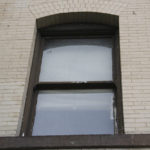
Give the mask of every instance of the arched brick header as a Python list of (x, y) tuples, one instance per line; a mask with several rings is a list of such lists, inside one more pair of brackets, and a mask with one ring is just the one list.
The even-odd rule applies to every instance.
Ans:
[(72, 0), (66, 1), (68, 0), (58, 1), (44, 1), (44, 0), (40, 3), (39, 2), (35, 3), (31, 3), (29, 6), (30, 11), (37, 21), (38, 28), (40, 27), (44, 27), (49, 25), (53, 25), (63, 23), (78, 22), (82, 22), (86, 23), (91, 22), (96, 23), (100, 23), (118, 26), (118, 16), (120, 16), (122, 12), (126, 9), (128, 5), (128, 1), (123, 2), (125, 1), (112, 0), (114, 1), (106, 0), (93, 0), (91, 1), (85, 0), (79, 1), (81, 0)]
[(41, 0), (40, 2), (38, 1), (31, 2), (31, 5), (30, 3), (29, 8), (31, 12), (36, 19), (51, 15), (59, 14), (61, 13), (80, 12), (97, 12), (106, 14), (119, 15), (127, 8), (129, 1), (130, 0), (123, 1), (125, 0), (91, 0), (93, 1), (87, 0), (62, 0), (64, 1), (58, 0), (48, 0), (50, 1)]

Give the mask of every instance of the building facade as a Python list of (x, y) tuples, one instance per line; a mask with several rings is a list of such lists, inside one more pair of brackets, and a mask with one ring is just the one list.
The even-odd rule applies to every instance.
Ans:
[[(150, 1), (148, 0), (72, 0), (16, 0), (0, 0), (0, 137), (15, 137), (20, 135), (24, 111), (26, 101), (30, 75), (38, 29), (41, 29), (50, 26), (69, 23), (92, 23), (115, 26), (119, 29), (120, 56), (121, 76), (122, 100), (123, 105), (122, 105), (124, 133), (128, 135), (131, 134), (137, 135), (150, 134)], [(131, 149), (130, 147), (125, 149)], [(146, 148), (140, 148), (143, 150)]]

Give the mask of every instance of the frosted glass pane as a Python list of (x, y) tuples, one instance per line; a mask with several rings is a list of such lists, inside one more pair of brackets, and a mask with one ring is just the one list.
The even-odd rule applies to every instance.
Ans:
[(80, 134), (84, 135), (89, 134), (114, 134), (114, 130), (113, 107), (113, 92), (110, 90), (79, 90), (81, 91), (76, 90), (72, 91), (54, 91), (53, 92), (49, 91), (43, 91), (39, 92), (37, 102), (35, 120), (33, 128), (33, 133), (32, 133), (34, 136), (39, 135), (75, 135)]
[(100, 81), (108, 80), (112, 80), (112, 39), (107, 38), (105, 39), (67, 39), (47, 40), (43, 54), (41, 68), (40, 77), (39, 81), (80, 81), (84, 82), (89, 81), (95, 81), (102, 80)]

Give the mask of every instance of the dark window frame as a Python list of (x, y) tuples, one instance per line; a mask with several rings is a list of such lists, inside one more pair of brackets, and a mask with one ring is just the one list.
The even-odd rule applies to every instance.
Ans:
[[(32, 136), (32, 131), (34, 120), (36, 105), (37, 99), (37, 95), (39, 90), (46, 90), (51, 89), (49, 90), (70, 89), (113, 89), (114, 91), (115, 96), (115, 100), (117, 111), (116, 117), (118, 128), (118, 133), (116, 134), (124, 134), (123, 112), (122, 104), (121, 83), (121, 78), (120, 59), (119, 38), (119, 33), (118, 28), (110, 26), (100, 25), (92, 26), (94, 25), (86, 25), (86, 28), (82, 28), (84, 27), (84, 25), (78, 26), (73, 28), (69, 29), (63, 28), (62, 27), (61, 31), (59, 27), (50, 27), (38, 30), (36, 38), (34, 53), (30, 76), (28, 88), (26, 101), (22, 125), (21, 129), (20, 136)], [(40, 72), (40, 68), (41, 64), (44, 41), (45, 38), (69, 38), (67, 37), (76, 38), (89, 38), (93, 37), (94, 38), (103, 38), (112, 37), (113, 39), (113, 47), (112, 51), (113, 57), (112, 55), (113, 61), (113, 81), (111, 82), (107, 81), (101, 82), (100, 81), (94, 82), (80, 83), (64, 82), (39, 82), (38, 80)], [(56, 136), (57, 138), (62, 137), (60, 136)]]

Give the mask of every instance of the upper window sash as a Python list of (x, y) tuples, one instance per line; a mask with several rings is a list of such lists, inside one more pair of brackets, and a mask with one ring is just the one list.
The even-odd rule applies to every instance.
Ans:
[(87, 39), (84, 38), (80, 39), (49, 39), (45, 40), (45, 44), (44, 45), (42, 58), (41, 69), (39, 79), (40, 82), (78, 82), (99, 81), (112, 81), (112, 48), (112, 38), (89, 38)]

